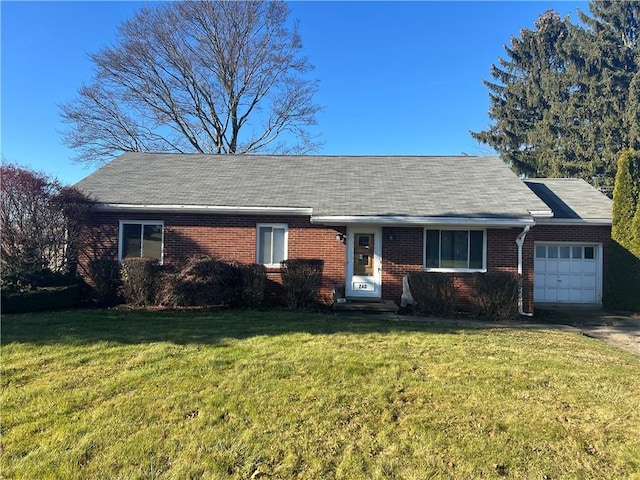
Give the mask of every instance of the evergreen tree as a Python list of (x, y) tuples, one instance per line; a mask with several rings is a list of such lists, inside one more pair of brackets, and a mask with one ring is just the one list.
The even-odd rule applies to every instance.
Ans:
[(577, 29), (572, 54), (580, 87), (572, 106), (583, 104), (589, 107), (570, 110), (580, 121), (580, 133), (585, 140), (585, 156), (591, 160), (596, 167), (593, 172), (597, 184), (608, 185), (615, 176), (617, 159), (623, 148), (640, 148), (640, 138), (638, 131), (638, 75), (640, 68), (640, 3), (633, 1), (592, 1), (589, 5), (591, 16), (579, 11), (580, 19), (586, 27)]
[[(640, 138), (640, 70), (633, 77), (630, 84), (629, 97), (625, 111), (624, 123), (628, 131), (630, 142), (635, 148), (639, 148)], [(640, 65), (640, 61), (637, 61), (638, 65)]]
[(640, 224), (640, 202), (638, 198), (640, 187), (640, 154), (630, 149), (625, 149), (618, 160), (613, 197), (613, 208), (612, 239), (609, 250), (609, 263), (607, 271), (605, 297), (605, 304), (609, 307), (627, 310), (640, 311), (640, 254), (637, 248), (638, 244)]
[(554, 147), (561, 129), (557, 107), (567, 101), (568, 87), (560, 88), (566, 66), (563, 54), (571, 25), (568, 19), (563, 19), (552, 11), (548, 11), (535, 22), (536, 30), (522, 29), (519, 38), (512, 38), (510, 47), (504, 46), (509, 59), (499, 58), (499, 65), (492, 65), (491, 75), (497, 82), (483, 81), (488, 86), (491, 103), (488, 116), (496, 122), (488, 130), (471, 134), (479, 141), (488, 144), (498, 151), (502, 158), (518, 173), (529, 177), (561, 175), (562, 153)]
[(636, 211), (633, 219), (632, 226), (632, 239), (631, 252), (640, 260), (640, 201), (638, 201), (636, 205)]
[(613, 196), (612, 221), (612, 239), (619, 243), (622, 247), (630, 249), (634, 235), (632, 229), (632, 224), (636, 209), (637, 199), (637, 187), (632, 176), (632, 164), (638, 157), (634, 150), (627, 149), (622, 152), (618, 161)]
[(505, 47), (508, 59), (499, 58), (499, 66), (492, 66), (491, 75), (497, 82), (484, 81), (488, 88), (491, 102), (489, 114), (494, 123), (485, 131), (471, 133), (477, 140), (494, 148), (517, 173), (532, 177), (540, 176), (551, 177), (567, 176), (583, 178), (596, 186), (613, 187), (618, 153), (625, 147), (640, 148), (640, 49), (638, 42), (640, 31), (640, 2), (624, 1), (619, 2), (593, 1), (589, 4), (591, 16), (580, 12), (581, 25), (575, 25), (552, 11), (544, 13), (535, 24), (535, 30), (523, 29), (519, 38), (512, 38), (510, 47)]

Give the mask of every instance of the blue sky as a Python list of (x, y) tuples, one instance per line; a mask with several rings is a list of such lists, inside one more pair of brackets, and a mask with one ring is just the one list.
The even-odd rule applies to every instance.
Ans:
[[(316, 101), (325, 107), (314, 130), (325, 143), (317, 153), (332, 155), (381, 154), (447, 155), (492, 153), (488, 148), (477, 144), (467, 132), (481, 130), (488, 125), (488, 91), (481, 81), (489, 78), (490, 65), (504, 55), (503, 46), (523, 28), (532, 28), (539, 15), (550, 8), (577, 21), (577, 8), (588, 12), (587, 2), (341, 2), (292, 2), (293, 17), (298, 19), (305, 53), (316, 67), (313, 75), (321, 81)], [(113, 43), (118, 25), (133, 14), (144, 2), (13, 2), (1, 1), (0, 5), (1, 23), (1, 148), (3, 160), (15, 162), (49, 174), (68, 184), (73, 184), (97, 168), (72, 161), (76, 153), (62, 144), (59, 105), (71, 100), (83, 82), (91, 83), (92, 66), (86, 55)]]

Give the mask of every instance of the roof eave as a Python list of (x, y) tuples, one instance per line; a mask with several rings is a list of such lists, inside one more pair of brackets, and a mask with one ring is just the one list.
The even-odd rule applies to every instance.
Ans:
[(309, 216), (313, 213), (313, 208), (303, 207), (274, 207), (252, 206), (226, 206), (204, 205), (166, 205), (144, 204), (129, 204), (101, 203), (96, 205), (97, 210), (109, 212), (166, 213), (185, 213), (218, 214), (253, 215), (282, 215)]

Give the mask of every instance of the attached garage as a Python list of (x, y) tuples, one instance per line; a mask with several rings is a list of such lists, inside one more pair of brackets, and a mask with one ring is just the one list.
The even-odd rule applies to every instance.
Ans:
[(535, 221), (536, 225), (533, 229), (534, 244), (533, 267), (533, 292), (534, 304), (548, 304), (552, 303), (569, 304), (601, 305), (603, 296), (603, 280), (607, 266), (608, 248), (611, 236), (611, 200), (581, 179), (527, 179), (524, 183), (551, 208), (554, 217)]
[(534, 303), (565, 303), (588, 304), (600, 304), (602, 300), (602, 260), (601, 245), (535, 243), (534, 279)]

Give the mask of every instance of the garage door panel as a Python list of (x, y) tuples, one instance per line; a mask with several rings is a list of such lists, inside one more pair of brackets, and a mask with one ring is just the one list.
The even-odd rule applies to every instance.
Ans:
[(581, 261), (572, 261), (570, 264), (570, 273), (575, 274), (582, 273), (583, 271), (583, 262)]
[(569, 302), (570, 300), (570, 290), (568, 289), (558, 289), (557, 292), (557, 301), (560, 302)]
[(570, 288), (575, 289), (581, 289), (583, 286), (583, 277), (581, 276), (575, 275), (571, 275), (569, 280), (570, 286)]
[(590, 261), (592, 262), (584, 262), (583, 265), (583, 272), (586, 273), (590, 273), (595, 274), (596, 272), (596, 265), (594, 261)]
[(547, 274), (552, 273), (557, 273), (558, 271), (558, 261), (556, 260), (547, 260), (545, 267), (546, 272)]
[(573, 289), (573, 287), (570, 291), (570, 302), (575, 303), (581, 303), (583, 300), (583, 293), (582, 289)]

